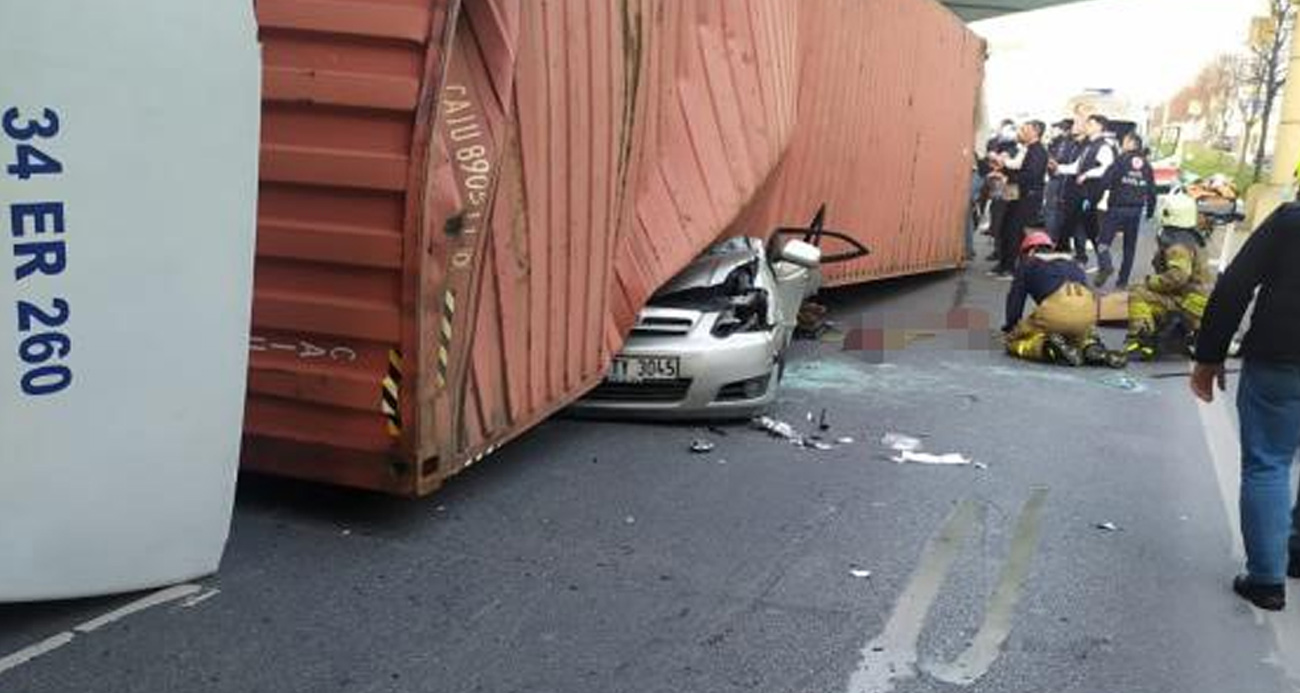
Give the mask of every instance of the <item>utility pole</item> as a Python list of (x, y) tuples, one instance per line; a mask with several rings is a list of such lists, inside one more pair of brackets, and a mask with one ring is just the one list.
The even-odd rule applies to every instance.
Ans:
[[(1296, 179), (1297, 165), (1300, 161), (1300, 79), (1288, 79), (1284, 83), (1280, 108), (1280, 120), (1276, 133), (1273, 161), (1267, 182), (1262, 182), (1252, 187), (1247, 196), (1247, 226), (1252, 229), (1256, 227), (1281, 204), (1294, 200), (1296, 196)], [(1300, 32), (1292, 31), (1287, 49), (1289, 70), (1297, 70), (1286, 74), (1300, 77)]]
[(1297, 165), (1300, 161), (1300, 32), (1293, 31), (1290, 42), (1288, 75), (1295, 75), (1298, 79), (1287, 79), (1283, 90), (1280, 114), (1281, 118), (1277, 131), (1273, 159), (1273, 164), (1268, 184), (1294, 187), (1294, 179)]

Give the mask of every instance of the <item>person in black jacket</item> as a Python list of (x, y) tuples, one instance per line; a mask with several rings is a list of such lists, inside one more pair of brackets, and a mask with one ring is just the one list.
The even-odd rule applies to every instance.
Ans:
[(1040, 121), (1029, 121), (1020, 126), (1018, 133), (1020, 146), (1015, 157), (1004, 159), (1003, 169), (1011, 189), (1016, 191), (1016, 198), (1009, 201), (1004, 223), (995, 232), (999, 262), (991, 274), (1009, 277), (1014, 272), (1020, 247), (1026, 227), (1039, 221), (1043, 203), (1048, 157), (1046, 149), (1040, 141), (1046, 126)]
[(1104, 194), (1098, 208), (1105, 212), (1097, 243), (1098, 269), (1094, 284), (1098, 288), (1103, 287), (1114, 272), (1111, 247), (1118, 233), (1124, 233), (1124, 254), (1118, 278), (1118, 286), (1127, 287), (1132, 272), (1139, 230), (1143, 216), (1149, 220), (1154, 216), (1157, 198), (1152, 167), (1144, 154), (1143, 142), (1138, 134), (1130, 133), (1123, 140), (1122, 154), (1106, 174)]
[(1087, 262), (1087, 241), (1096, 242), (1100, 230), (1097, 206), (1103, 193), (1105, 177), (1115, 159), (1115, 153), (1105, 135), (1110, 122), (1103, 116), (1094, 113), (1084, 121), (1084, 133), (1087, 138), (1077, 159), (1069, 164), (1061, 163), (1050, 170), (1055, 175), (1069, 175), (1075, 184), (1066, 190), (1065, 209), (1062, 234), (1073, 234), (1073, 250), (1076, 260), (1082, 264)]
[(1206, 308), (1195, 350), (1197, 361), (1191, 383), (1194, 394), (1205, 402), (1213, 402), (1215, 385), (1225, 389), (1224, 359), (1253, 296), (1256, 303), (1242, 349), (1244, 360), (1237, 398), (1242, 448), (1241, 523), (1247, 558), (1246, 573), (1233, 580), (1236, 593), (1260, 608), (1274, 610), (1285, 608), (1285, 576), (1300, 577), (1300, 555), (1293, 552), (1287, 559), (1288, 536), (1296, 528), (1291, 507), (1290, 468), (1300, 443), (1300, 270), (1300, 204), (1291, 203), (1279, 209), (1255, 231), (1217, 283)]
[[(1050, 175), (1045, 190), (1043, 210), (1043, 218), (1047, 232), (1059, 245), (1061, 240), (1060, 229), (1063, 219), (1063, 195), (1066, 183), (1064, 175)], [(1072, 133), (1074, 121), (1067, 119), (1056, 123), (1052, 127), (1050, 141), (1047, 145), (1050, 170), (1051, 162), (1068, 163), (1074, 160), (1076, 144)]]

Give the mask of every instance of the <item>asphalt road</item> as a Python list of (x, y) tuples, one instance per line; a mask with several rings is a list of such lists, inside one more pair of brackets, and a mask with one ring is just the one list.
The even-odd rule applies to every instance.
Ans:
[[(200, 581), (201, 590), (62, 640), (46, 640), (145, 595), (57, 604), (0, 607), (0, 690), (4, 693), (393, 691), (610, 693), (615, 691), (849, 693), (900, 691), (1279, 693), (1300, 688), (1300, 609), (1265, 618), (1229, 593), (1228, 582), (1237, 568), (1229, 506), (1233, 441), (1227, 409), (1198, 410), (1180, 378), (1149, 378), (1186, 369), (1178, 361), (1133, 368), (1126, 379), (1108, 371), (1068, 371), (1013, 362), (962, 332), (935, 331), (932, 318), (962, 306), (991, 312), (996, 327), (1004, 285), (974, 271), (877, 285), (829, 299), (845, 332), (882, 323), (912, 328), (907, 348), (878, 353), (844, 349), (842, 339), (799, 344), (775, 415), (811, 433), (806, 415), (827, 410), (829, 439), (854, 438), (828, 451), (803, 450), (739, 424), (723, 431), (557, 419), (546, 424), (424, 501), (412, 502), (259, 478), (243, 478), (231, 543), (220, 575)], [(880, 438), (891, 431), (921, 438), (926, 451), (963, 453), (980, 464), (950, 467), (893, 463)], [(718, 445), (708, 456), (687, 451), (697, 437)]]

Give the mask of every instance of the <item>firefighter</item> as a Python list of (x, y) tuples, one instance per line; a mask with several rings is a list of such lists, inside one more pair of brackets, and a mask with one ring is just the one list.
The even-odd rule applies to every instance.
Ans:
[(1158, 250), (1153, 260), (1154, 273), (1129, 290), (1129, 323), (1125, 351), (1130, 356), (1149, 362), (1158, 358), (1160, 342), (1166, 331), (1181, 322), (1189, 344), (1193, 343), (1201, 321), (1212, 285), (1212, 276), (1207, 264), (1206, 246), (1208, 227), (1200, 223), (1195, 200), (1183, 193), (1168, 196), (1162, 216), (1163, 228), (1158, 239)]
[[(1094, 294), (1087, 286), (1087, 275), (1069, 253), (1055, 253), (1051, 236), (1041, 231), (1034, 231), (1027, 236), (1021, 246), (1022, 259), (1007, 297), (1005, 323), (1003, 327), (1007, 351), (1011, 356), (1028, 360), (1073, 366), (1094, 365), (1123, 368), (1128, 360), (1123, 353), (1106, 349), (1096, 332), (1097, 306)], [(1038, 305), (1030, 316), (1021, 320), (1029, 296)]]

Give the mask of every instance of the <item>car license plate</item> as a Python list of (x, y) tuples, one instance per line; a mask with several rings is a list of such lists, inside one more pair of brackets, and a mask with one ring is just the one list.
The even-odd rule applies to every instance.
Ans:
[(615, 359), (607, 378), (608, 382), (621, 383), (634, 383), (678, 380), (680, 376), (680, 361), (678, 357), (619, 357)]

